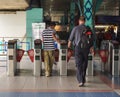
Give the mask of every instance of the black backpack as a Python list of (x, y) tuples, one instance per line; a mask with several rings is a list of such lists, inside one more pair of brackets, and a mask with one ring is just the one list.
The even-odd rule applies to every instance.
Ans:
[(81, 35), (80, 40), (81, 38), (80, 43), (80, 47), (83, 48), (88, 48), (88, 49), (93, 46), (93, 42), (94, 40), (92, 31), (91, 31), (90, 27), (85, 27), (85, 28)]

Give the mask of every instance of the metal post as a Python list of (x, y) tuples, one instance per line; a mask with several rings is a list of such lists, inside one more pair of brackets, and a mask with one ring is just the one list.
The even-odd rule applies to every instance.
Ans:
[(95, 11), (96, 13), (99, 9), (101, 4), (102, 4), (103, 0), (94, 0), (95, 3), (96, 1)]
[(75, 2), (72, 0), (70, 7), (70, 31), (72, 31), (72, 30), (75, 25)]
[(81, 4), (81, 0), (75, 0), (75, 1), (77, 5), (81, 16), (83, 16), (83, 10)]
[(119, 1), (119, 17), (120, 15), (120, 0)]

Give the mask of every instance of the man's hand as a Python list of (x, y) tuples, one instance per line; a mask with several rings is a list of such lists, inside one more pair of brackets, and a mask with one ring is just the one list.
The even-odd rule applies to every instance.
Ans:
[(71, 48), (71, 41), (69, 41), (68, 44), (68, 48)]
[(54, 35), (56, 34), (52, 34), (54, 41), (55, 41), (60, 44), (60, 40)]
[(91, 47), (90, 50), (90, 52), (93, 56), (94, 54), (94, 47)]

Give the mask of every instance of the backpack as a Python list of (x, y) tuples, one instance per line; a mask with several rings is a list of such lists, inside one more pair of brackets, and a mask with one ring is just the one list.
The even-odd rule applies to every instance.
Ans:
[(82, 32), (81, 36), (80, 45), (81, 48), (88, 48), (88, 49), (93, 46), (93, 42), (94, 38), (93, 40), (93, 34), (90, 28), (89, 27), (85, 27), (86, 29)]

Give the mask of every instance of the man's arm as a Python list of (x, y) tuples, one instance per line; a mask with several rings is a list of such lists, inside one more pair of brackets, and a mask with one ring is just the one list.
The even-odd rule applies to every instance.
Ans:
[(52, 36), (54, 40), (55, 41), (59, 43), (60, 43), (59, 37), (58, 39), (56, 36), (56, 31), (54, 29), (53, 32)]
[(55, 41), (59, 43), (60, 43), (60, 40), (58, 39), (54, 33), (53, 32), (52, 36), (54, 40)]
[(71, 45), (72, 43), (69, 39), (68, 44), (68, 48), (71, 48)]
[(75, 29), (74, 27), (69, 38), (68, 43), (68, 48), (71, 48), (72, 42), (74, 40), (75, 34)]
[(43, 34), (44, 30), (41, 34), (41, 41), (43, 42), (44, 41)]
[(94, 55), (94, 45), (95, 39), (95, 35), (93, 33), (92, 38), (91, 42), (92, 40), (90, 48), (90, 53)]

